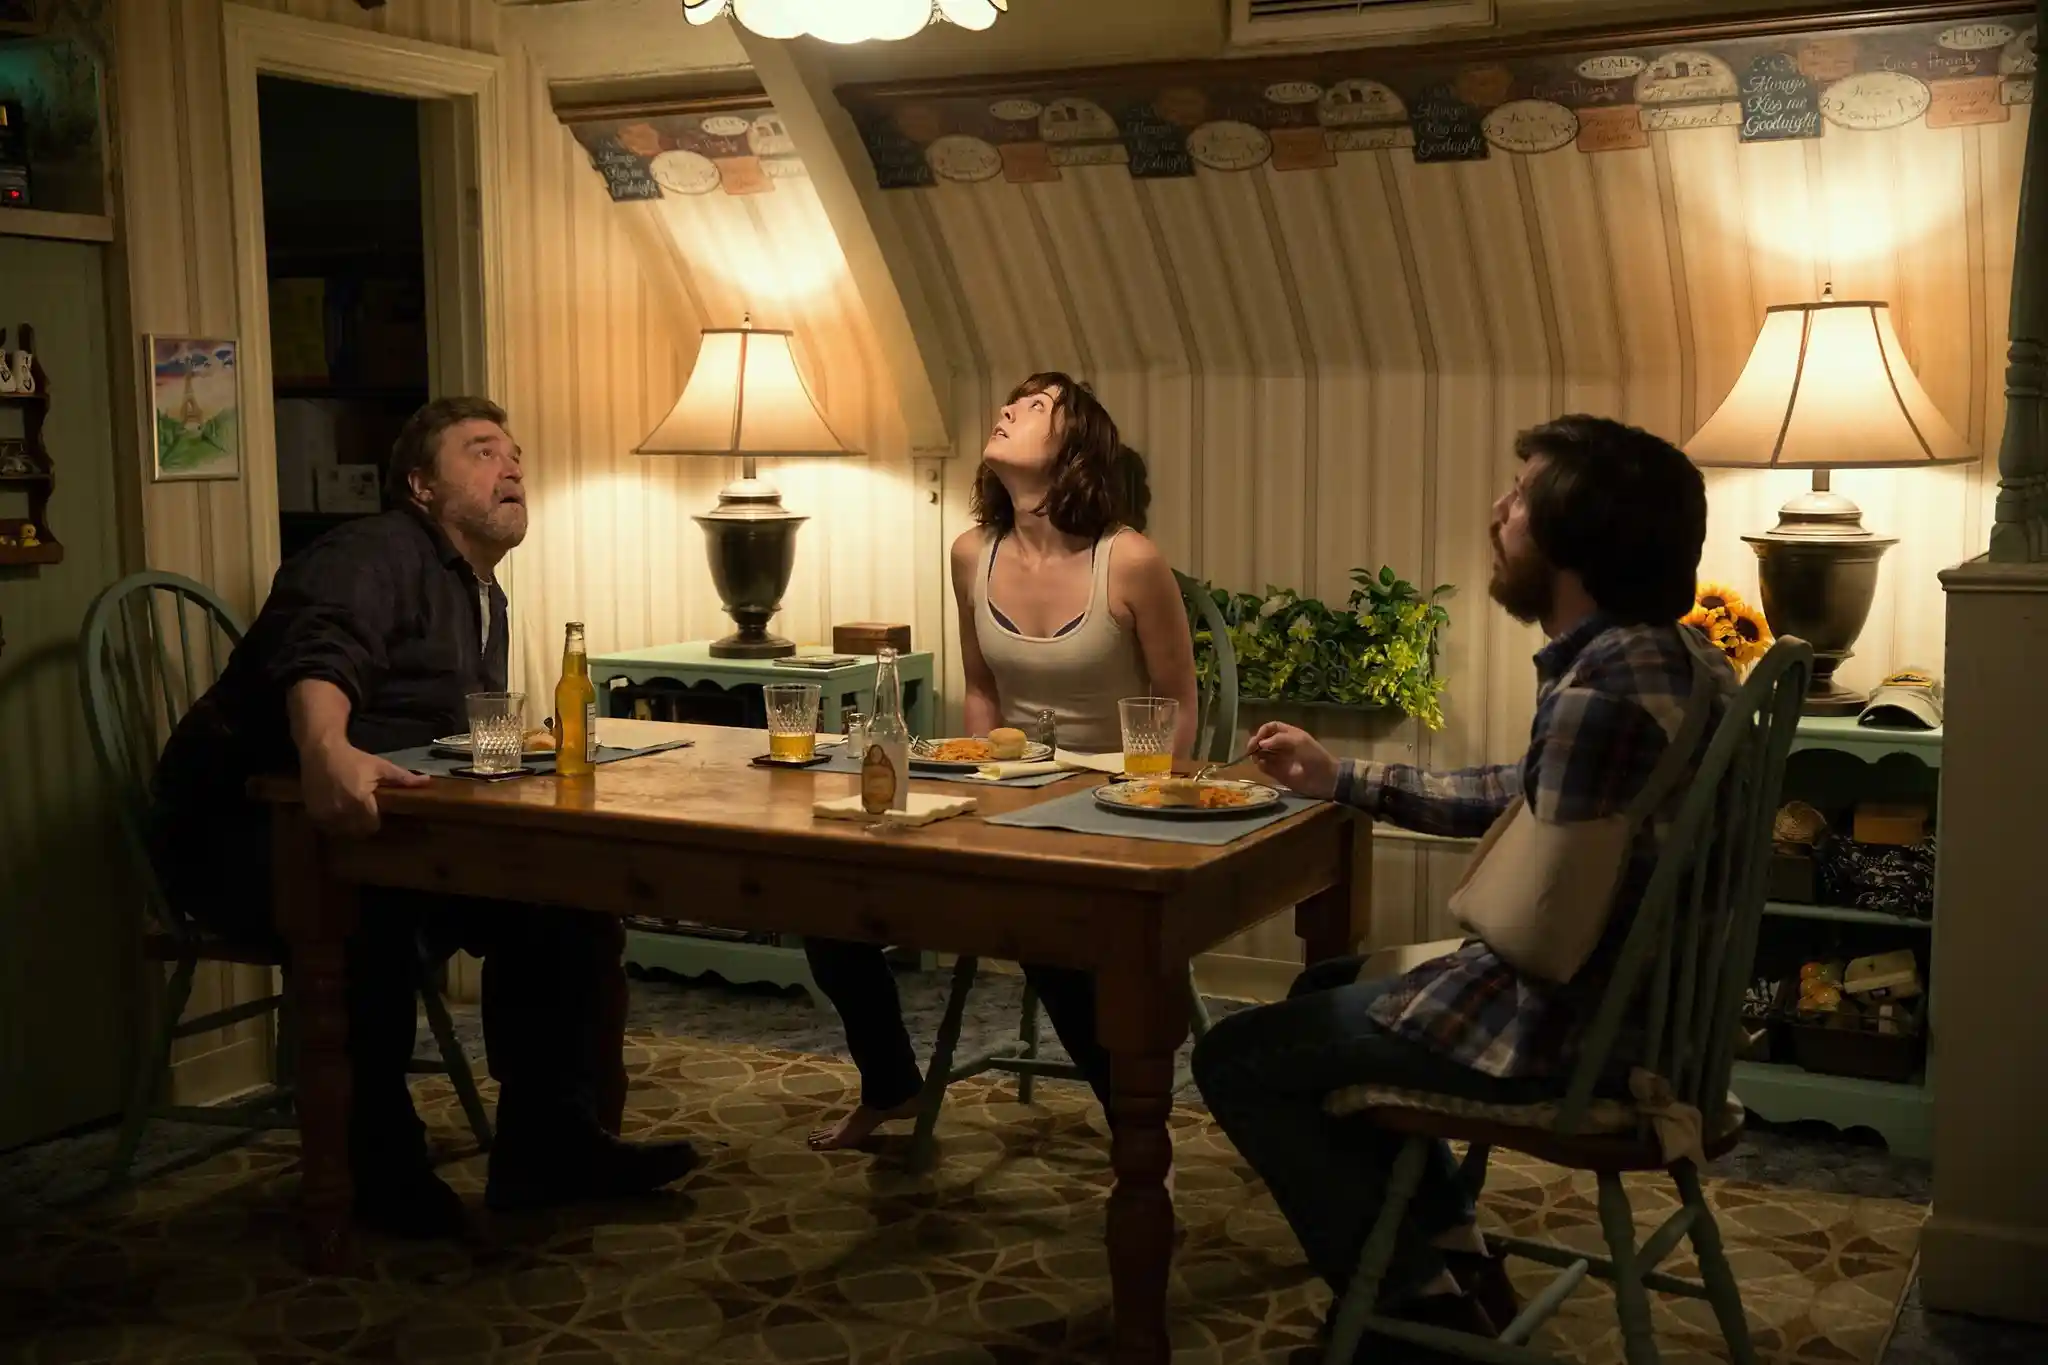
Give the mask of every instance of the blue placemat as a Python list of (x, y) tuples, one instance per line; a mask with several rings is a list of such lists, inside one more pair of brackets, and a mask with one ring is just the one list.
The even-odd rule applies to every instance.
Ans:
[[(421, 746), (384, 753), (380, 756), (400, 767), (429, 776), (457, 776), (455, 769), (470, 767), (470, 757), (446, 757), (433, 746)], [(599, 765), (689, 746), (695, 741), (682, 739), (636, 748), (624, 748), (600, 745), (595, 762)], [(522, 760), (525, 766), (533, 770), (533, 775), (549, 775), (555, 772), (555, 758), (549, 757)], [(473, 776), (464, 772), (463, 777)]]
[(1223, 846), (1324, 802), (1284, 792), (1277, 806), (1242, 815), (1201, 818), (1178, 818), (1131, 814), (1107, 809), (1096, 803), (1094, 788), (1040, 803), (1022, 810), (986, 817), (987, 825), (1066, 830), (1089, 834), (1213, 846)]
[[(1071, 772), (1040, 774), (992, 782), (957, 771), (928, 769), (913, 763), (910, 769), (911, 780), (943, 781), (978, 787), (1033, 788), (1044, 787), (1077, 775)], [(852, 774), (859, 774), (860, 765), (856, 756), (841, 749), (824, 762), (808, 770)]]

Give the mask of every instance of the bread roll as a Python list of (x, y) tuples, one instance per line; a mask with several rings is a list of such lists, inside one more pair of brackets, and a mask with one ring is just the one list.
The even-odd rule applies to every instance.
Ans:
[(1201, 801), (1201, 784), (1193, 778), (1175, 776), (1161, 779), (1159, 785), (1163, 806), (1176, 806), (1187, 807), (1198, 806)]
[(526, 751), (554, 750), (556, 746), (556, 738), (551, 730), (542, 729), (528, 732), (523, 738), (522, 746)]
[(1022, 758), (1026, 747), (1026, 737), (1022, 731), (1011, 727), (999, 727), (991, 731), (988, 737), (992, 747), (993, 757), (998, 761), (1014, 761)]

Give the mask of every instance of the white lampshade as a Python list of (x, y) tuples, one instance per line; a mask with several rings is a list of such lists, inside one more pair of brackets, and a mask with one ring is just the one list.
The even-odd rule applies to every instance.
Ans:
[(1826, 290), (1820, 302), (1771, 306), (1745, 367), (1725, 401), (1684, 447), (1697, 465), (1807, 469), (1914, 467), (1965, 462), (1977, 457), (1926, 393), (1905, 357), (1885, 302), (1837, 300)]
[(635, 449), (640, 454), (785, 457), (858, 454), (839, 437), (817, 406), (796, 366), (787, 330), (754, 329), (749, 321), (738, 328), (705, 329), (690, 379), (668, 415)]

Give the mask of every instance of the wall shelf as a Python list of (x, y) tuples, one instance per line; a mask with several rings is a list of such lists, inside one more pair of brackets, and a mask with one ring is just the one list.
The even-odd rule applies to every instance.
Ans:
[[(20, 412), (21, 438), (7, 438), (12, 472), (0, 476), (0, 489), (19, 490), (26, 494), (27, 516), (0, 515), (0, 568), (24, 568), (33, 570), (63, 562), (63, 546), (49, 524), (49, 503), (57, 485), (54, 464), (44, 444), (43, 433), (51, 406), (50, 383), (39, 355), (29, 367), (33, 385), (31, 393), (0, 393), (0, 411), (13, 410)], [(22, 350), (38, 353), (33, 326), (25, 321), (12, 330)], [(26, 545), (16, 543), (30, 525), (36, 529), (37, 543)]]
[(1931, 931), (1933, 921), (1850, 907), (1777, 901), (1767, 901), (1763, 909), (1767, 915), (1869, 925), (1909, 928)]
[(63, 558), (63, 547), (59, 544), (45, 543), (29, 547), (0, 545), (0, 568), (25, 567), (38, 567), (61, 563)]
[(110, 215), (72, 213), (36, 209), (0, 208), (0, 235), (110, 244), (114, 236), (114, 221)]

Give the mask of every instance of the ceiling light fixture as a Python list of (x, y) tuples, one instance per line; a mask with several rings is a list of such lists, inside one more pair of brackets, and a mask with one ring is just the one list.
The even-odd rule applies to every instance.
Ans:
[(761, 37), (784, 40), (806, 35), (836, 43), (847, 44), (873, 40), (898, 40), (911, 37), (932, 23), (947, 22), (977, 32), (990, 28), (1008, 8), (1009, 0), (683, 0), (684, 15), (691, 24), (705, 25), (729, 13), (733, 20)]

